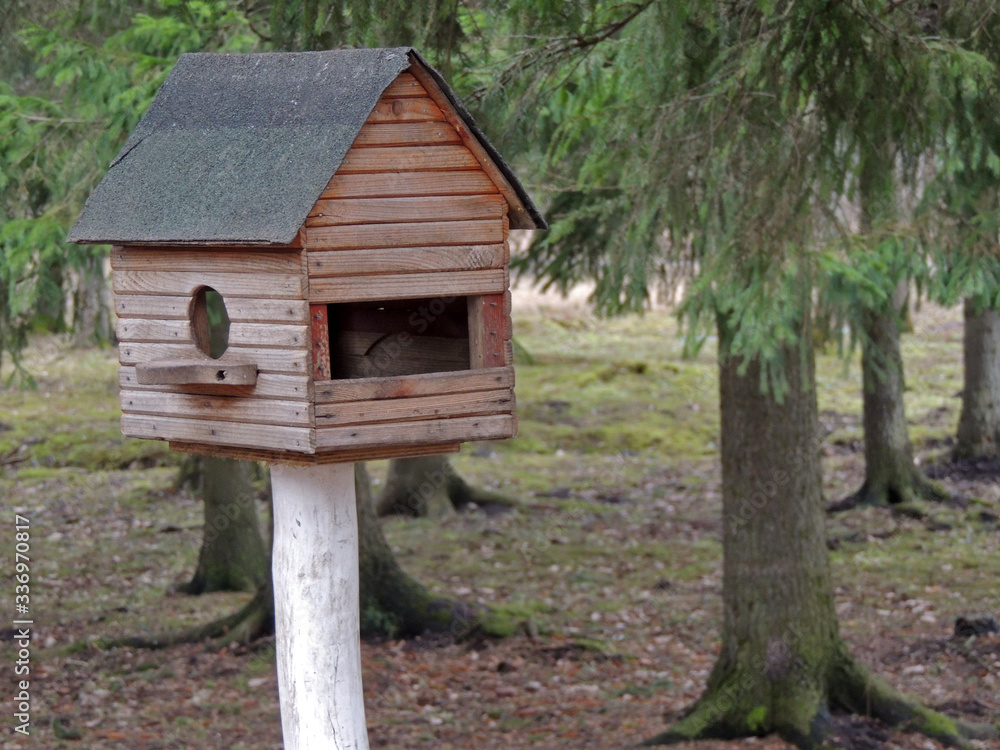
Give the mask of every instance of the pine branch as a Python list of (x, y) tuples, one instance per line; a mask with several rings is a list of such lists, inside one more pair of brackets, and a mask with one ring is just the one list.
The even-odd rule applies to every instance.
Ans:
[(542, 66), (552, 67), (563, 61), (572, 54), (591, 49), (615, 36), (653, 4), (654, 0), (644, 0), (644, 2), (626, 4), (620, 7), (631, 7), (630, 11), (621, 18), (606, 24), (590, 34), (575, 34), (556, 37), (539, 47), (524, 50), (512, 56), (508, 65), (500, 72), (498, 80), (477, 88), (470, 94), (469, 99), (473, 101), (480, 101), (499, 84), (503, 88), (517, 74), (522, 74), (527, 69)]

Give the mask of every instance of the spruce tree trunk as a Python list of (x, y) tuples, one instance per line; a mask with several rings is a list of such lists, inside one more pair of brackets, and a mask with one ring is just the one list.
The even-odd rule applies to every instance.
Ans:
[(919, 483), (919, 470), (915, 467), (905, 414), (903, 365), (900, 348), (900, 333), (896, 316), (893, 312), (869, 313), (864, 314), (865, 340), (862, 345), (863, 414), (866, 468), (866, 480), (858, 495), (858, 501), (873, 504), (897, 504), (915, 499), (915, 490)]
[(454, 514), (454, 508), (448, 492), (449, 474), (454, 474), (445, 455), (436, 455), (402, 459), (395, 459), (390, 462), (386, 483), (378, 498), (377, 507), (379, 515), (394, 513), (435, 518), (441, 518)]
[(786, 347), (782, 353), (788, 387), (781, 400), (761, 391), (761, 363), (724, 356), (727, 338), (720, 324), (719, 390), (721, 411), (723, 546), (722, 600), (723, 604), (722, 648), (703, 695), (680, 722), (645, 745), (672, 744), (697, 739), (729, 739), (774, 733), (803, 750), (825, 747), (831, 733), (831, 707), (873, 716), (894, 726), (904, 726), (956, 747), (967, 747), (966, 738), (996, 736), (995, 729), (958, 723), (907, 699), (850, 656), (841, 639), (835, 613), (824, 526), (813, 351), (804, 324), (800, 348)]
[(955, 458), (968, 458), (980, 456), (997, 456), (1000, 451), (1000, 311), (979, 305), (975, 300), (966, 299), (964, 305), (965, 328), (964, 333), (964, 386), (962, 394), (962, 408), (958, 428)]
[(480, 625), (484, 611), (451, 599), (434, 595), (400, 568), (379, 524), (372, 499), (371, 482), (364, 463), (358, 463), (355, 467), (359, 536), (361, 625), (362, 634), (384, 633), (408, 635), (420, 634), (426, 631), (448, 633), (458, 638), (466, 636)]
[[(855, 494), (831, 506), (833, 510), (848, 509), (858, 504), (883, 505), (909, 504), (920, 498), (945, 500), (951, 497), (944, 489), (927, 479), (914, 463), (904, 404), (904, 372), (900, 344), (900, 323), (906, 311), (910, 277), (904, 274), (897, 282), (894, 290), (882, 304), (861, 310), (863, 408), (866, 478), (862, 486)], [(871, 144), (863, 154), (859, 182), (861, 230), (873, 244), (880, 240), (880, 232), (897, 219), (894, 149), (887, 137)]]
[(202, 495), (204, 506), (204, 531), (197, 569), (193, 578), (183, 589), (188, 594), (198, 594), (216, 591), (244, 591), (255, 592), (268, 582), (269, 554), (261, 536), (251, 481), (249, 463), (226, 458), (206, 456), (202, 458)]
[(396, 514), (442, 518), (473, 502), (479, 505), (511, 506), (516, 504), (514, 500), (501, 494), (470, 485), (454, 469), (447, 454), (391, 460), (386, 482), (376, 502), (377, 515)]
[(110, 303), (108, 298), (107, 281), (104, 271), (104, 260), (101, 256), (93, 255), (85, 260), (78, 269), (74, 299), (74, 319), (73, 323), (75, 344), (79, 346), (95, 343), (102, 343), (111, 340), (113, 329)]
[[(359, 593), (362, 635), (415, 635), (427, 632), (446, 633), (461, 639), (477, 630), (489, 635), (502, 636), (515, 629), (511, 619), (482, 607), (466, 605), (459, 601), (435, 595), (401, 569), (381, 529), (372, 500), (371, 483), (365, 465), (359, 462), (355, 467), (356, 496), (359, 548)], [(179, 634), (169, 634), (150, 639), (124, 639), (129, 645), (158, 647), (184, 641), (226, 636), (230, 632), (240, 633), (240, 640), (247, 640), (274, 632), (274, 611), (269, 558), (264, 556), (264, 580), (254, 599), (239, 612), (216, 622)], [(211, 523), (206, 516), (206, 539), (203, 545), (198, 574), (189, 586), (199, 583), (203, 562), (216, 552), (215, 545), (221, 535), (210, 535)], [(246, 479), (243, 462), (230, 461), (227, 471), (238, 476), (240, 483)], [(229, 518), (224, 509), (211, 515), (215, 519)], [(215, 521), (227, 533), (232, 525), (223, 520)], [(206, 480), (212, 471), (206, 465)]]
[(803, 351), (785, 350), (785, 370), (789, 387), (782, 403), (761, 392), (760, 362), (752, 361), (741, 376), (741, 361), (731, 357), (720, 364), (721, 441), (724, 529), (723, 589), (724, 593), (723, 649), (709, 685), (721, 687), (739, 685), (746, 694), (737, 704), (738, 720), (752, 724), (751, 715), (791, 741), (822, 736), (826, 719), (826, 674), (840, 647), (827, 554), (820, 470), (814, 364), (811, 347)]
[(842, 649), (836, 621), (824, 528), (812, 349), (785, 351), (788, 390), (781, 403), (761, 390), (761, 364), (755, 360), (745, 364), (735, 358), (720, 359), (721, 447), (724, 531), (722, 650), (704, 694), (688, 717), (658, 741), (676, 741), (688, 737), (736, 737), (774, 732), (803, 747), (822, 738), (828, 721), (826, 677)]
[[(994, 729), (956, 723), (904, 697), (850, 656), (839, 635), (825, 537), (813, 353), (805, 324), (800, 348), (786, 347), (782, 353), (788, 387), (781, 400), (761, 391), (761, 362), (720, 356), (721, 451), (723, 506), (723, 617), (722, 648), (703, 695), (675, 727), (648, 741), (647, 745), (671, 744), (698, 739), (761, 736), (772, 733), (805, 750), (823, 747), (831, 733), (831, 707), (868, 715), (930, 735), (950, 745), (966, 747), (965, 737), (995, 736)], [(724, 353), (727, 337), (720, 324), (720, 351)]]

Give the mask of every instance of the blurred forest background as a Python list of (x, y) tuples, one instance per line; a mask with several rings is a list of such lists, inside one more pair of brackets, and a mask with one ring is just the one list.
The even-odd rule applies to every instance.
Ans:
[[(665, 694), (670, 728), (657, 742), (778, 734), (773, 747), (997, 746), (996, 589), (982, 577), (998, 563), (995, 479), (1000, 461), (1000, 6), (989, 0), (477, 1), (277, 0), (0, 0), (0, 363), (10, 409), (38, 420), (32, 428), (3, 412), (0, 451), (15, 504), (66, 492), (90, 507), (57, 512), (102, 539), (97, 517), (128, 507), (124, 528), (190, 529), (199, 515), (170, 478), (126, 473), (167, 462), (158, 446), (127, 447), (111, 436), (114, 421), (88, 413), (73, 396), (113, 411), (113, 356), (99, 353), (115, 339), (106, 247), (68, 245), (64, 238), (82, 206), (182, 52), (300, 51), (335, 47), (415, 45), (446, 77), (540, 204), (551, 228), (527, 238), (514, 261), (522, 283), (562, 292), (588, 289), (587, 307), (535, 307), (518, 318), (520, 438), (507, 447), (462, 453), (455, 466), (473, 482), (524, 500), (507, 513), (385, 525), (391, 549), (430, 587), (522, 622), (524, 645), (444, 645), (430, 656), (390, 640), (366, 648), (366, 679), (378, 686), (373, 736), (394, 745), (599, 747), (650, 738), (662, 729)], [(176, 650), (158, 661), (128, 648), (88, 653), (81, 675), (64, 652), (65, 681), (55, 686), (45, 714), (54, 743), (86, 730), (92, 747), (271, 747), (274, 698), (252, 704), (269, 662), (244, 644), (191, 671), (221, 670), (193, 710), (176, 675), (202, 652)], [(162, 591), (127, 594), (110, 565), (51, 632), (49, 648), (88, 642), (85, 605), (99, 601), (115, 635), (155, 627)], [(148, 705), (151, 671), (168, 711), (147, 717), (150, 738), (118, 737), (114, 698)], [(142, 569), (142, 583), (175, 583), (194, 553), (167, 544), (165, 581)], [(485, 666), (496, 706), (463, 701)], [(89, 472), (81, 484), (42, 471), (67, 465)], [(52, 355), (53, 340), (78, 347), (71, 367)], [(375, 620), (370, 632), (401, 636), (400, 620)], [(831, 717), (831, 712), (874, 715), (883, 728)], [(34, 449), (30, 432), (47, 423), (51, 447)], [(61, 398), (71, 427), (44, 421)], [(617, 560), (604, 538), (638, 556)], [(232, 600), (220, 600), (201, 616), (232, 610)], [(49, 406), (21, 394), (38, 384)], [(52, 580), (73, 578), (68, 557)], [(192, 612), (166, 604), (178, 625)], [(169, 512), (148, 498), (171, 497)], [(560, 601), (559, 585), (579, 592)], [(513, 587), (504, 571), (526, 576)]]

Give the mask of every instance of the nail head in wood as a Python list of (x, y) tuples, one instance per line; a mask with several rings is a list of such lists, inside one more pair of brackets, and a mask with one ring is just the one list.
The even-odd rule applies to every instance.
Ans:
[(141, 385), (167, 385), (176, 384), (227, 385), (238, 386), (255, 385), (257, 378), (257, 365), (252, 363), (234, 364), (224, 364), (217, 362), (204, 362), (177, 360), (168, 360), (136, 364), (136, 380)]

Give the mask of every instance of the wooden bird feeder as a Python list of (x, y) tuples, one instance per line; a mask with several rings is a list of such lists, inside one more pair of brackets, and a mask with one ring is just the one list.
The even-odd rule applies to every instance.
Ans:
[[(322, 550), (297, 548), (281, 532), (311, 513), (329, 540), (354, 505), (352, 461), (455, 451), (461, 442), (515, 436), (509, 280), (508, 229), (545, 227), (529, 196), (444, 80), (411, 48), (296, 53), (183, 55), (88, 202), (68, 238), (73, 242), (110, 244), (120, 353), (122, 429), (127, 436), (168, 441), (175, 450), (275, 462), (275, 571), (280, 673), (283, 657), (291, 673), (281, 679), (283, 700), (301, 671), (329, 667), (317, 653), (295, 656), (287, 607), (299, 606), (293, 620), (329, 617), (312, 592), (296, 591), (294, 568)], [(341, 747), (320, 728), (301, 730), (317, 706), (302, 708), (295, 733), (305, 744), (289, 744), (290, 722), (283, 717), (287, 747)], [(294, 692), (297, 705), (310, 690), (301, 685)], [(339, 506), (339, 518), (322, 516)]]

